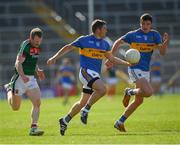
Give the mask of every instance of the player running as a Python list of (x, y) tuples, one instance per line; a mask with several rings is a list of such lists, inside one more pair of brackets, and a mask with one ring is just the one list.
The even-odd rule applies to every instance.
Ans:
[[(152, 25), (152, 17), (150, 14), (146, 13), (140, 17), (140, 28), (136, 30), (128, 32), (128, 33), (116, 40), (112, 48), (112, 53), (115, 54), (116, 52), (122, 44), (126, 43), (130, 44), (131, 47), (138, 50), (141, 54), (141, 58), (138, 64), (130, 67), (128, 69), (129, 76), (132, 81), (136, 84), (136, 88), (134, 89), (128, 88), (125, 90), (125, 94), (123, 99), (123, 103), (124, 107), (126, 107), (125, 111), (122, 115), (116, 122), (114, 126), (116, 128), (120, 131), (126, 131), (124, 125), (124, 124), (126, 120), (137, 108), (139, 106), (143, 103), (144, 97), (148, 97), (152, 96), (153, 92), (152, 86), (151, 86), (149, 81), (150, 79), (150, 72), (149, 72), (151, 56), (152, 55), (154, 50), (158, 49), (161, 55), (165, 55), (166, 54), (166, 50), (168, 46), (169, 41), (169, 37), (167, 33), (164, 33), (163, 39), (162, 43), (161, 37), (158, 31), (151, 29)], [(135, 95), (135, 99), (133, 100), (131, 104), (129, 104), (130, 98), (134, 95)], [(106, 62), (107, 67), (111, 67), (112, 63), (108, 62)]]
[(22, 42), (18, 51), (18, 52), (15, 64), (15, 73), (12, 78), (10, 82), (10, 83), (5, 85), (6, 91), (7, 89), (8, 102), (12, 108), (12, 110), (16, 111), (19, 110), (21, 103), (21, 98), (24, 93), (28, 96), (32, 103), (32, 107), (31, 118), (32, 118), (31, 127), (29, 134), (29, 135), (34, 136), (38, 136), (43, 135), (44, 131), (39, 130), (37, 125), (39, 117), (40, 110), (40, 106), (41, 100), (40, 102), (41, 94), (40, 89), (34, 76), (35, 74), (36, 73), (40, 80), (43, 80), (45, 77), (43, 70), (39, 69), (37, 63), (41, 48), (40, 49), (40, 45), (42, 41), (42, 30), (38, 28), (35, 28), (31, 30), (30, 34), (30, 38)]
[(92, 26), (91, 26), (93, 34), (88, 35), (79, 37), (79, 38), (70, 44), (66, 45), (62, 48), (52, 57), (47, 61), (47, 64), (50, 65), (55, 63), (57, 59), (61, 57), (68, 52), (74, 49), (78, 49), (79, 47), (80, 57), (80, 67), (79, 78), (81, 82), (83, 85), (83, 90), (81, 95), (81, 99), (73, 105), (68, 114), (64, 117), (59, 119), (60, 127), (60, 135), (64, 135), (67, 128), (67, 126), (70, 121), (75, 115), (81, 111), (81, 120), (83, 124), (87, 124), (87, 122), (88, 114), (93, 104), (95, 104), (101, 97), (105, 95), (106, 91), (106, 88), (103, 81), (101, 80), (100, 75), (101, 71), (102, 59), (106, 58), (110, 60), (112, 62), (116, 64), (122, 64), (127, 66), (131, 66), (128, 62), (124, 61), (120, 58), (114, 57), (110, 51), (110, 47), (108, 43), (103, 39), (106, 35), (107, 31), (106, 22), (102, 20), (96, 20), (92, 22)]

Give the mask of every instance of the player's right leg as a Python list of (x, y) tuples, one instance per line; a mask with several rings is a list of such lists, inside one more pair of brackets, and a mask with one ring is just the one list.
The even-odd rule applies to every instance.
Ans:
[(88, 88), (93, 90), (95, 92), (93, 92), (88, 100), (87, 104), (82, 108), (81, 113), (81, 119), (82, 123), (87, 124), (88, 113), (90, 110), (91, 106), (99, 100), (106, 92), (106, 88), (103, 81), (100, 79), (100, 75), (96, 72), (92, 70), (83, 68), (80, 69), (79, 78), (80, 80), (84, 87), (84, 88)]
[(145, 97), (150, 97), (153, 93), (153, 89), (149, 82), (150, 78), (149, 72), (144, 72), (140, 70), (136, 69), (134, 70), (128, 69), (129, 76), (132, 81), (136, 83), (136, 89), (132, 89), (128, 88), (125, 90), (125, 93), (123, 99), (123, 104), (126, 108), (128, 106), (131, 96), (135, 95)]
[(88, 101), (90, 95), (92, 92), (92, 90), (83, 89), (83, 93), (81, 93), (81, 97), (80, 101), (76, 102), (72, 107), (68, 113), (65, 117), (59, 119), (60, 129), (60, 134), (63, 135), (64, 135), (67, 128), (68, 124), (75, 115), (79, 113), (82, 108), (84, 107), (87, 102), (87, 99)]
[(8, 102), (10, 105), (12, 109), (12, 110), (16, 111), (19, 110), (21, 103), (21, 95), (22, 95), (20, 90), (18, 89), (19, 83), (19, 75), (14, 75), (11, 80), (10, 83), (9, 83), (5, 85), (4, 84), (4, 88), (5, 88), (7, 92), (7, 96)]
[[(152, 88), (149, 82), (148, 83), (149, 78), (148, 75), (143, 75), (143, 74), (141, 71), (137, 73), (141, 76), (143, 77), (135, 79), (136, 87), (136, 89), (126, 89), (125, 95), (123, 100), (123, 105), (127, 108), (126, 109), (122, 116), (116, 122), (114, 126), (116, 128), (120, 131), (125, 131), (124, 124), (124, 123), (129, 116), (143, 103), (144, 97), (150, 97), (152, 94)], [(135, 99), (133, 100), (131, 104), (129, 104), (129, 100), (128, 99), (130, 99), (131, 95), (135, 95)], [(126, 99), (128, 100), (124, 101)]]
[(136, 95), (134, 100), (127, 106), (125, 111), (124, 112), (116, 122), (115, 121), (114, 127), (120, 131), (123, 132), (127, 131), (126, 130), (124, 126), (124, 124), (127, 118), (143, 103), (144, 98), (140, 96), (138, 96)]
[(13, 111), (18, 111), (20, 109), (21, 101), (21, 97), (16, 95), (13, 95), (13, 94), (10, 90), (7, 94), (8, 98), (8, 102), (10, 105)]
[(82, 123), (87, 124), (87, 121), (88, 113), (90, 110), (92, 105), (94, 104), (102, 97), (106, 94), (106, 88), (102, 80), (100, 79), (98, 79), (93, 82), (92, 87), (94, 91), (88, 100), (87, 104), (85, 105), (87, 106), (84, 106), (81, 112), (81, 119)]
[(150, 83), (144, 78), (139, 78), (141, 79), (136, 80), (136, 87), (137, 85), (136, 89), (134, 89), (126, 88), (124, 97), (123, 98), (123, 104), (126, 108), (128, 106), (131, 96), (135, 95), (144, 97), (148, 97), (152, 96), (153, 92), (153, 89)]
[[(29, 135), (34, 136), (40, 136), (44, 134), (44, 131), (40, 130), (38, 127), (38, 123), (40, 111), (41, 99), (41, 93), (39, 88), (36, 82), (35, 80), (34, 85), (35, 85), (37, 86), (33, 86), (36, 88), (31, 88), (26, 91), (27, 96), (28, 96), (32, 103), (31, 118), (31, 128), (29, 134)], [(33, 83), (30, 84), (33, 85)]]

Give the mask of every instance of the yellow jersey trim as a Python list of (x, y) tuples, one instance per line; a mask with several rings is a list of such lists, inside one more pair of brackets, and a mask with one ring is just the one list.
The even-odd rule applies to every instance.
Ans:
[(149, 52), (153, 51), (153, 50), (158, 48), (158, 45), (153, 43), (137, 43), (133, 42), (132, 44), (131, 42), (131, 48), (137, 49), (139, 52)]
[(82, 48), (84, 49), (79, 49), (80, 56), (81, 55), (91, 58), (98, 59), (104, 59), (105, 57), (105, 53), (109, 51), (102, 50), (91, 48)]

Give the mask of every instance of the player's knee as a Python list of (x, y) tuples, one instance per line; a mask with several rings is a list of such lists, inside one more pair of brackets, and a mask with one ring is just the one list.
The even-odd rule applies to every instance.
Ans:
[(100, 95), (101, 93), (101, 96), (104, 96), (106, 94), (106, 90), (107, 91), (105, 86), (101, 86), (101, 87), (98, 91)]
[(149, 89), (150, 90), (146, 90), (145, 93), (145, 97), (149, 97), (153, 95), (153, 90)]
[(39, 108), (41, 104), (41, 100), (39, 99), (35, 101), (34, 100), (33, 105), (34, 107)]

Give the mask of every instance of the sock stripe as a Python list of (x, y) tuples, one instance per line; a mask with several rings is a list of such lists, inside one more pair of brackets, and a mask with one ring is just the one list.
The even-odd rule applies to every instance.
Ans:
[(67, 126), (68, 122), (66, 122), (65, 118), (63, 118), (63, 121)]
[(119, 122), (125, 123), (123, 122), (125, 122), (127, 118), (123, 115), (122, 115), (119, 120)]
[(90, 111), (88, 109), (84, 108), (83, 107), (83, 111), (88, 113)]

